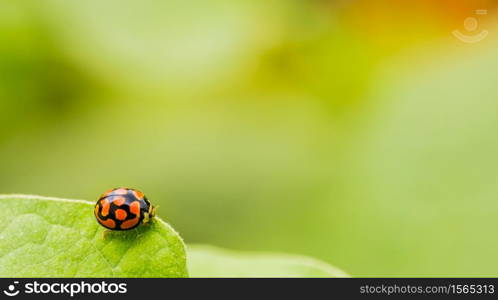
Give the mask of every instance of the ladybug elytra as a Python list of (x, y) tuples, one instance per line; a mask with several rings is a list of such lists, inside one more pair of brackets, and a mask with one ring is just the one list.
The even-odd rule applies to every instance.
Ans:
[(137, 190), (128, 188), (116, 188), (108, 191), (101, 195), (95, 206), (94, 213), (99, 224), (108, 229), (113, 230), (130, 230), (135, 228), (141, 224), (145, 224), (149, 222), (151, 218), (155, 216), (155, 207), (151, 205), (143, 193)]

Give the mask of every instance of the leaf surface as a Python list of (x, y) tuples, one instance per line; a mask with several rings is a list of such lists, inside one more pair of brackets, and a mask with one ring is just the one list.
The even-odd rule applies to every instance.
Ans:
[(94, 203), (85, 201), (22, 195), (0, 195), (0, 267), (0, 277), (187, 277), (185, 248), (182, 239), (168, 224), (156, 217), (150, 225), (143, 225), (130, 231), (109, 232), (104, 236), (105, 229), (96, 222), (93, 213)]
[(188, 264), (191, 277), (349, 277), (346, 273), (321, 261), (311, 258), (303, 256), (273, 253), (243, 252), (232, 251), (204, 245), (191, 245), (188, 249)]

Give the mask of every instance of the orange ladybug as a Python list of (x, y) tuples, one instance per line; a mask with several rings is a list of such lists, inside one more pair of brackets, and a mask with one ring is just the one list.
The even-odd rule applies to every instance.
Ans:
[(121, 231), (124, 230), (131, 230), (142, 224), (148, 223), (155, 215), (155, 207), (150, 204), (150, 203), (143, 193), (137, 190), (129, 188), (114, 188), (102, 194), (95, 205), (94, 214), (99, 224), (108, 229)]

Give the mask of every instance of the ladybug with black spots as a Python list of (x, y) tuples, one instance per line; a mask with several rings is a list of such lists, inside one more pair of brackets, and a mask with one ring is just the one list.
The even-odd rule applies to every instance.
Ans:
[(137, 190), (129, 188), (114, 188), (102, 194), (95, 205), (94, 214), (99, 224), (108, 229), (120, 231), (133, 229), (142, 224), (147, 224), (155, 215), (155, 207), (150, 204), (150, 203), (143, 193)]

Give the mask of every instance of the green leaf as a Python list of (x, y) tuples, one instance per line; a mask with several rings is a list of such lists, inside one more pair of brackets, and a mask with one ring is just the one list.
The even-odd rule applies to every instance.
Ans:
[(110, 232), (103, 238), (105, 229), (96, 222), (93, 213), (94, 203), (85, 201), (21, 195), (0, 195), (0, 273), (0, 277), (187, 277), (185, 248), (182, 239), (167, 223), (156, 217), (150, 225), (141, 226), (131, 231)]
[(307, 257), (287, 254), (239, 252), (222, 249), (211, 246), (201, 245), (189, 245), (188, 250), (188, 266), (191, 277), (350, 277), (346, 273), (321, 261)]

